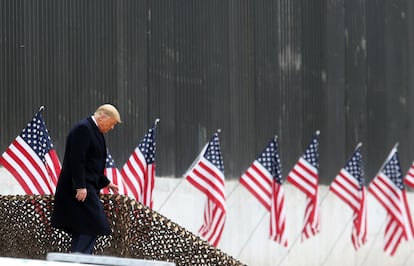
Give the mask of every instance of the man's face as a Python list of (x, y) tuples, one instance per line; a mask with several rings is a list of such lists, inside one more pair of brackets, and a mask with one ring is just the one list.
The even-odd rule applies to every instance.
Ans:
[(106, 133), (113, 129), (116, 126), (117, 122), (114, 118), (107, 116), (101, 116), (99, 120), (98, 121), (98, 126), (99, 130), (103, 133)]

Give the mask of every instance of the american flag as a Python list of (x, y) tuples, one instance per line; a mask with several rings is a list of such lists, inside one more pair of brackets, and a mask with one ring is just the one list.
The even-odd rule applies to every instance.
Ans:
[[(110, 181), (118, 186), (118, 193), (124, 195), (122, 194), (126, 194), (126, 187), (124, 181), (123, 183), (122, 177), (117, 167), (116, 166), (112, 156), (109, 152), (109, 150), (107, 150), (107, 155), (105, 165), (104, 173), (105, 175)], [(105, 188), (102, 191), (102, 193), (106, 194), (110, 193), (109, 189)]]
[(335, 178), (330, 187), (330, 190), (347, 204), (353, 211), (353, 226), (351, 239), (355, 249), (358, 250), (362, 245), (366, 243), (367, 229), (367, 213), (366, 190), (364, 182), (363, 164), (361, 150), (361, 144), (359, 144), (351, 157)]
[(400, 243), (404, 240), (408, 240), (413, 239), (414, 235), (413, 230), (413, 225), (410, 211), (406, 195), (406, 191), (403, 182), (403, 177), (398, 156), (397, 147), (394, 147), (376, 177), (373, 179), (368, 188), (369, 191), (387, 211), (387, 223), (384, 235), (384, 239), (385, 243), (384, 248), (385, 253), (389, 255), (394, 255)]
[(222, 234), (224, 227), (226, 215), (224, 169), (223, 160), (220, 149), (218, 134), (216, 132), (211, 139), (206, 145), (198, 157), (185, 175), (188, 181), (207, 196), (207, 200), (204, 211), (204, 222), (199, 231), (202, 236), (213, 245), (217, 246)]
[(61, 165), (53, 145), (44, 121), (41, 115), (42, 107), (23, 130), (10, 145), (5, 151), (0, 158), (0, 162), (15, 178), (21, 186), (26, 194), (54, 194), (59, 174), (61, 169)]
[(152, 195), (154, 187), (155, 177), (155, 166), (156, 168), (155, 160), (156, 144), (155, 139), (156, 129), (159, 119), (157, 119), (152, 128), (150, 128), (122, 168), (121, 170), (121, 174), (128, 190), (128, 195), (133, 197), (147, 206), (151, 208), (153, 207), (153, 202)]
[(287, 177), (287, 180), (304, 193), (306, 194), (306, 201), (307, 201), (304, 220), (305, 220), (302, 232), (302, 240), (317, 234), (319, 231), (320, 226), (319, 222), (318, 205), (319, 202), (318, 197), (318, 170), (319, 166), (318, 161), (318, 148), (319, 144), (318, 141), (319, 131), (317, 131), (311, 142), (303, 155), (299, 159)]
[(414, 188), (414, 162), (413, 162), (406, 175), (404, 179), (405, 184), (412, 188)]
[(275, 241), (287, 247), (288, 243), (285, 228), (286, 212), (284, 202), (284, 194), (281, 164), (278, 152), (277, 138), (275, 136), (269, 143), (259, 156), (240, 178), (240, 183), (248, 189), (270, 213), (270, 238)]

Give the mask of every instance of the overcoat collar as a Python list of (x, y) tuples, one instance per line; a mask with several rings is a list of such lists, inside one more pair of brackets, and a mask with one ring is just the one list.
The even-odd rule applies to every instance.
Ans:
[(102, 132), (101, 133), (97, 125), (93, 119), (91, 118), (93, 117), (88, 117), (87, 120), (90, 123), (97, 138), (102, 144), (103, 151), (105, 155), (104, 159), (105, 157), (106, 159), (106, 144), (104, 136)]

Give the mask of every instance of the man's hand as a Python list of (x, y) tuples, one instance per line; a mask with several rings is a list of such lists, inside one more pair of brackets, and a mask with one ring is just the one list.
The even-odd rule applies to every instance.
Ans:
[(118, 194), (118, 186), (111, 182), (111, 183), (108, 184), (107, 188), (113, 192), (113, 194)]
[(85, 188), (78, 188), (80, 189), (76, 189), (76, 196), (75, 196), (78, 201), (84, 202), (87, 196), (87, 189)]

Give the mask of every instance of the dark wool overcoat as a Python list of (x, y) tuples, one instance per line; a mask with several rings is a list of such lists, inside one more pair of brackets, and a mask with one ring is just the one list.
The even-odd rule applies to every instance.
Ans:
[[(106, 157), (106, 146), (104, 137), (90, 116), (80, 122), (70, 130), (66, 143), (64, 159), (55, 194), (54, 207), (51, 220), (52, 226), (63, 230), (69, 233), (73, 232), (94, 235), (105, 235), (110, 234), (110, 228), (108, 220), (103, 210), (103, 205), (99, 197), (99, 193), (101, 189), (111, 183), (104, 174), (105, 161)], [(78, 201), (75, 197), (77, 188), (87, 188), (87, 196), (84, 202)]]

